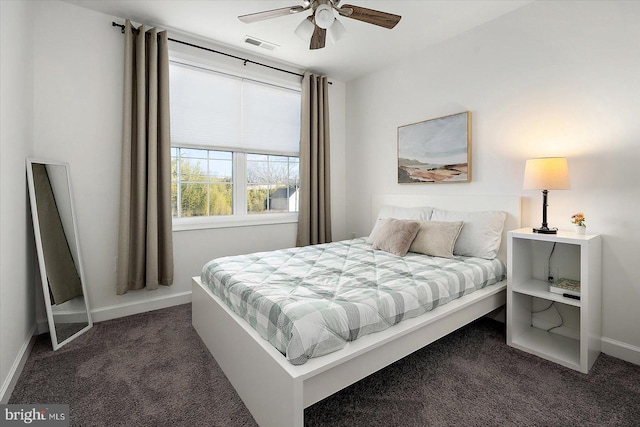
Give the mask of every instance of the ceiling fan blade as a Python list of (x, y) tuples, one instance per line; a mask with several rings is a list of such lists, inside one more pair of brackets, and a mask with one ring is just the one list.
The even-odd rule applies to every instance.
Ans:
[(321, 49), (325, 47), (326, 37), (326, 29), (321, 28), (316, 26), (310, 42), (310, 49), (313, 50), (317, 49)]
[[(347, 4), (342, 6), (338, 11), (340, 15), (367, 23), (390, 29), (394, 28), (401, 19), (401, 16), (393, 14)], [(349, 10), (353, 11), (349, 14)]]
[(273, 18), (279, 17), (301, 12), (310, 8), (297, 5), (294, 6), (270, 10), (266, 11), (243, 15), (239, 16), (238, 19), (245, 23), (251, 23)]

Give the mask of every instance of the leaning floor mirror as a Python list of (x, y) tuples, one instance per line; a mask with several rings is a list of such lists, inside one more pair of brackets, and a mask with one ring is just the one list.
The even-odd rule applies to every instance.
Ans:
[(38, 263), (53, 350), (56, 350), (90, 329), (92, 325), (81, 258), (68, 164), (60, 162), (44, 161), (33, 159), (27, 159), (27, 174), (33, 226), (37, 252)]

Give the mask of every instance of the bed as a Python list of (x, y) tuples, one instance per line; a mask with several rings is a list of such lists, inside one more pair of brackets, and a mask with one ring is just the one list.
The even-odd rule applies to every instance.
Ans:
[[(503, 306), (505, 302), (506, 281), (480, 288), (425, 313), (406, 319), (383, 330), (346, 342), (342, 348), (324, 355), (306, 360), (301, 364), (295, 365), (237, 314), (198, 277), (194, 277), (192, 301), (194, 327), (260, 426), (303, 426), (305, 408), (442, 337), (466, 324)], [(459, 211), (477, 211), (496, 210), (507, 212), (499, 256), (505, 263), (506, 231), (520, 227), (520, 198), (507, 196), (459, 196), (373, 195), (372, 210), (374, 220), (382, 205), (411, 207), (428, 206)]]

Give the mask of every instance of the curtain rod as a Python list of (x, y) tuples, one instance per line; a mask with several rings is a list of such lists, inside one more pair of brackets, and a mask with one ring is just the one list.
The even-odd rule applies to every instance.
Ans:
[[(210, 52), (222, 55), (243, 61), (245, 66), (248, 63), (250, 63), (282, 72), (294, 75), (301, 77), (304, 77), (304, 75), (294, 72), (258, 62), (245, 58), (226, 53), (202, 46), (178, 40), (172, 38), (168, 38), (168, 40), (174, 42)], [(112, 22), (112, 26), (121, 28), (123, 34), (125, 30), (125, 25)], [(134, 33), (138, 30), (134, 28)]]

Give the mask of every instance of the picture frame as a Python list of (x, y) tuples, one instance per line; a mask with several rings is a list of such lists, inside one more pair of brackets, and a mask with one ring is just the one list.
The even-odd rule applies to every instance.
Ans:
[(427, 120), (398, 127), (397, 144), (398, 184), (413, 183), (466, 183), (471, 182), (471, 111), (464, 112)]

